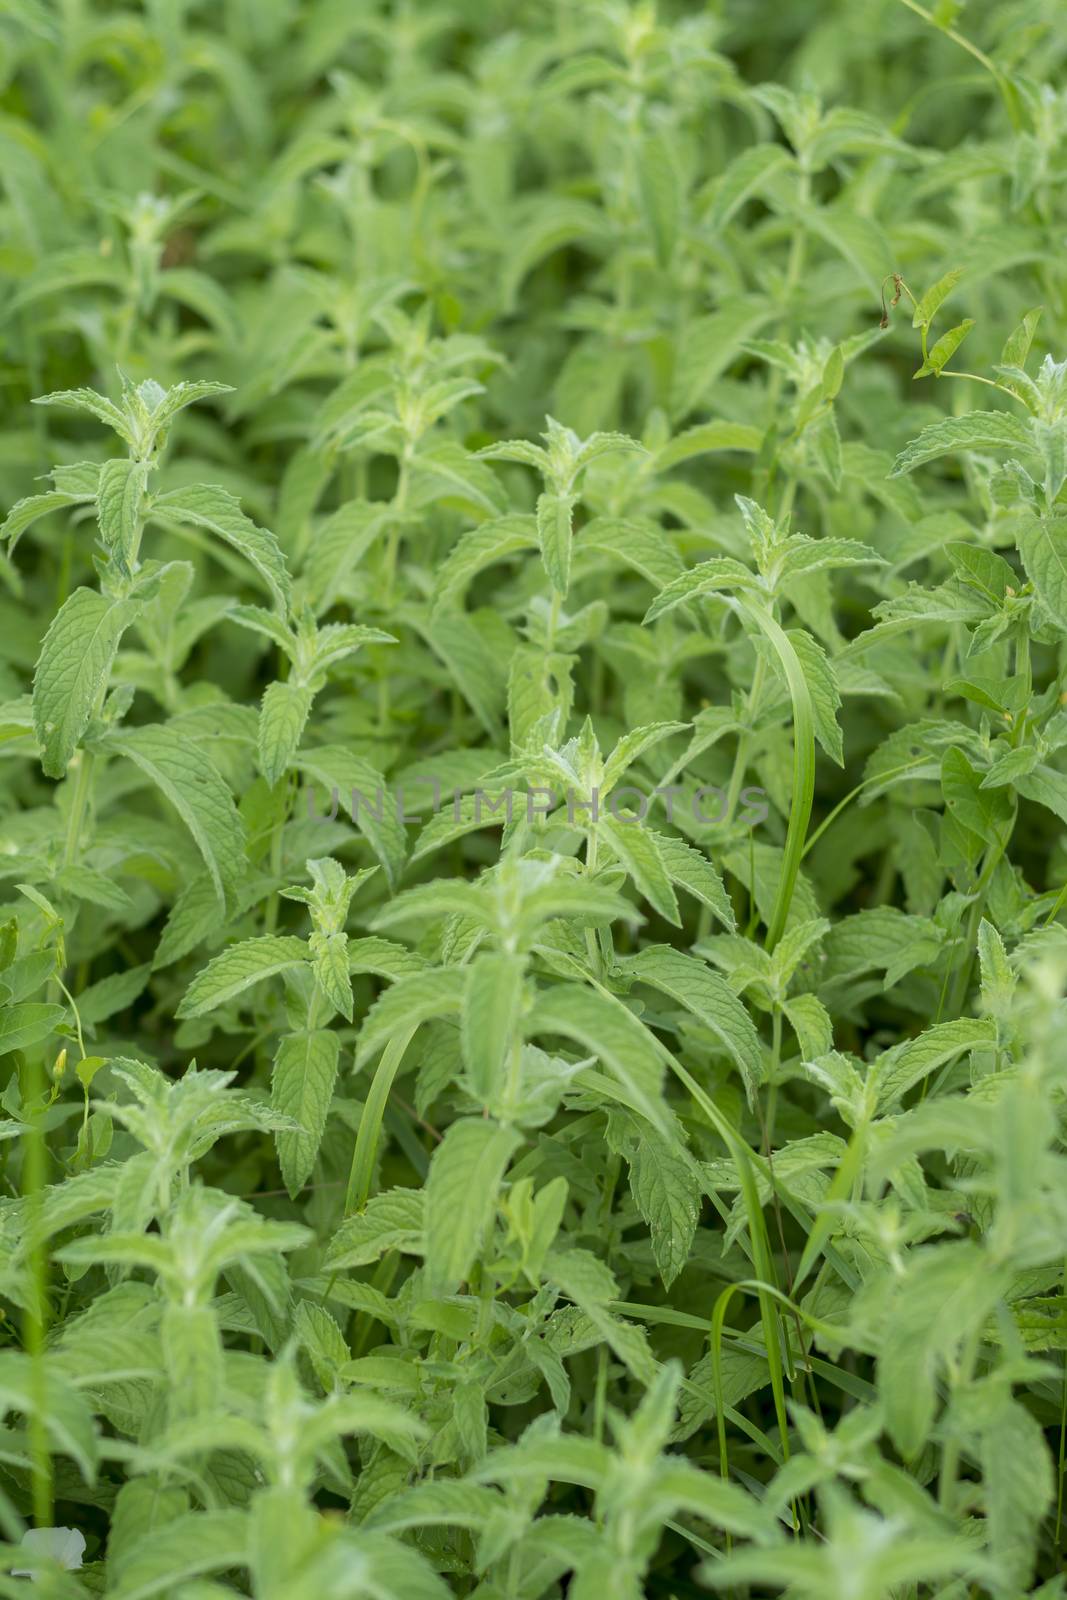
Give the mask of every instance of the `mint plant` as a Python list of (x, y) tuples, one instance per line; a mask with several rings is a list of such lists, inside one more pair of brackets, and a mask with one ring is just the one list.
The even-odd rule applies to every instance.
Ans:
[(1055, 1600), (1064, 1593), (1067, 856), (1067, 301), (1062, 252), (1063, 42), (1052, 0), (856, 6), (518, 5), (143, 5), (13, 0), (0, 15), (0, 319), (3, 327), (0, 533), (0, 1593), (203, 1600), (578, 1600), (785, 1595), (831, 1600)]

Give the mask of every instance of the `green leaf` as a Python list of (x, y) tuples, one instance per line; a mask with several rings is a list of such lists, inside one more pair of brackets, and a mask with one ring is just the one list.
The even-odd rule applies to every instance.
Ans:
[(484, 1104), (497, 1107), (509, 1067), (509, 1053), (517, 1022), (520, 1017), (525, 963), (520, 957), (505, 952), (481, 954), (471, 965), (462, 1003), (461, 1026), (464, 1055), (472, 1091)]
[(507, 510), (507, 498), (492, 470), (466, 451), (455, 440), (441, 439), (419, 452), (414, 463), (419, 481), (415, 495), (416, 503), (453, 499), (476, 511), (497, 517)]
[(716, 557), (697, 565), (666, 585), (649, 608), (644, 619), (647, 624), (682, 604), (710, 593), (738, 591), (756, 588), (757, 578), (740, 562), (730, 557)]
[(310, 1177), (326, 1125), (338, 1069), (340, 1036), (330, 1029), (315, 1029), (282, 1036), (274, 1060), (271, 1087), (271, 1104), (276, 1111), (300, 1125), (301, 1132), (278, 1131), (275, 1136), (283, 1180), (291, 1196), (295, 1197)]
[(142, 607), (134, 600), (111, 600), (90, 588), (78, 588), (69, 596), (52, 621), (43, 640), (34, 675), (33, 698), (34, 726), (41, 752), (42, 768), (48, 777), (62, 778), (90, 720), (102, 705), (119, 641)]
[(980, 836), (987, 844), (995, 846), (1012, 820), (1014, 809), (1010, 794), (1006, 788), (985, 788), (982, 783), (983, 774), (971, 764), (962, 750), (953, 746), (942, 757), (941, 782), (947, 808), (959, 824)]
[(964, 268), (952, 268), (923, 294), (915, 308), (912, 326), (916, 328), (929, 326), (941, 305), (964, 275)]
[(430, 1294), (453, 1293), (468, 1275), (480, 1251), (495, 1210), (497, 1194), (507, 1165), (521, 1141), (517, 1131), (480, 1118), (459, 1120), (451, 1125), (431, 1161), (426, 1190), (427, 1287)]
[(138, 728), (112, 731), (102, 742), (105, 748), (126, 758), (151, 780), (172, 805), (191, 834), (209, 872), (220, 902), (233, 895), (246, 868), (244, 828), (228, 787), (213, 764), (195, 742), (168, 725), (147, 725)]
[(1043, 308), (1039, 306), (1027, 312), (1005, 342), (1000, 358), (1000, 365), (1023, 368), (1027, 360), (1036, 330), (1042, 314)]
[(764, 297), (752, 295), (728, 299), (709, 315), (690, 319), (678, 333), (676, 363), (670, 399), (672, 415), (680, 419), (701, 405), (710, 393), (718, 378), (738, 355), (745, 341), (772, 319), (773, 311)]
[(273, 787), (284, 776), (297, 749), (314, 699), (314, 691), (305, 685), (286, 681), (270, 683), (264, 693), (260, 709), (257, 742), (257, 757), (260, 770), (268, 784)]
[(580, 531), (575, 548), (580, 556), (594, 552), (635, 570), (657, 587), (668, 584), (682, 572), (682, 563), (672, 543), (664, 539), (659, 525), (650, 519), (646, 521), (605, 516), (590, 518)]
[(893, 1047), (879, 1057), (875, 1071), (878, 1106), (882, 1113), (897, 1103), (907, 1092), (931, 1073), (964, 1051), (996, 1043), (996, 1024), (993, 1018), (962, 1018), (957, 1020), (935, 1024), (916, 1037)]
[(914, 1459), (930, 1435), (936, 1412), (936, 1385), (938, 1376), (970, 1331), (980, 1329), (1005, 1288), (1004, 1273), (991, 1268), (981, 1248), (964, 1241), (932, 1247), (913, 1256), (896, 1288), (879, 1330), (878, 1390), (884, 1406), (889, 1434), (905, 1459)]
[(545, 570), (554, 588), (564, 598), (569, 590), (572, 541), (572, 516), (575, 497), (567, 493), (547, 492), (538, 498), (536, 517), (537, 535)]
[(770, 179), (794, 159), (783, 145), (771, 143), (760, 143), (751, 146), (733, 159), (715, 185), (712, 202), (707, 215), (707, 223), (713, 233), (719, 232), (750, 197), (761, 192)]
[(222, 1339), (217, 1319), (210, 1306), (190, 1304), (169, 1304), (164, 1309), (160, 1328), (162, 1348), (168, 1383), (168, 1411), (171, 1421), (176, 1423), (215, 1416), (222, 1401), (224, 1383)]
[(45, 1356), (42, 1369), (35, 1375), (29, 1355), (20, 1351), (6, 1350), (0, 1353), (0, 1410), (38, 1418), (47, 1435), (52, 1450), (71, 1458), (87, 1482), (93, 1483), (98, 1456), (98, 1441), (91, 1407), (87, 1399), (57, 1368), (56, 1363)]
[(78, 1013), (82, 1024), (95, 1026), (128, 1009), (144, 990), (151, 974), (151, 963), (145, 963), (125, 970), (110, 974), (80, 992), (77, 999)]
[(597, 824), (597, 834), (606, 840), (614, 854), (633, 881), (639, 892), (660, 915), (676, 926), (682, 925), (677, 902), (665, 864), (659, 850), (656, 836), (639, 821), (623, 822), (604, 815)]
[[(170, 387), (152, 414), (152, 421), (157, 429), (166, 427), (176, 415), (189, 406), (202, 400), (235, 392), (233, 386), (213, 380), (199, 379), (191, 381), (181, 381)], [(173, 283), (174, 271), (168, 275)]]
[(94, 498), (93, 493), (76, 494), (58, 489), (22, 498), (12, 506), (0, 528), (0, 539), (6, 538), (9, 542), (9, 554), (13, 554), (16, 546), (23, 533), (37, 520), (55, 510), (86, 502)]
[(958, 417), (948, 417), (929, 424), (895, 459), (890, 478), (911, 472), (918, 466), (947, 454), (970, 451), (1005, 450), (1033, 452), (1035, 444), (1030, 428), (1010, 413), (974, 411)]
[(661, 268), (668, 268), (674, 255), (683, 201), (682, 182), (672, 142), (666, 131), (656, 131), (642, 139), (638, 147), (636, 161), (638, 187), (645, 224), (651, 237), (656, 261)]
[(720, 451), (759, 452), (763, 441), (762, 431), (752, 425), (731, 421), (714, 421), (689, 428), (676, 435), (655, 452), (654, 465), (657, 472), (666, 471), (698, 455)]
[(980, 546), (952, 541), (943, 547), (960, 579), (998, 606), (1009, 590), (1017, 585), (1017, 575), (1009, 562), (993, 551)]
[(940, 375), (946, 364), (965, 339), (975, 324), (973, 319), (967, 319), (942, 335), (929, 350), (926, 359), (912, 377), (921, 378), (932, 374)]
[(291, 936), (266, 935), (243, 941), (228, 948), (212, 959), (196, 976), (180, 1002), (176, 1013), (180, 1018), (201, 1016), (227, 1003), (253, 985), (267, 978), (306, 964), (308, 960), (308, 948), (302, 939)]
[(687, 1263), (702, 1203), (702, 1191), (695, 1165), (677, 1145), (647, 1130), (630, 1162), (630, 1183), (635, 1202), (649, 1228), (653, 1252), (664, 1286), (667, 1290)]
[(1043, 1430), (1026, 1406), (1005, 1396), (981, 1434), (981, 1460), (990, 1548), (1002, 1580), (1021, 1594), (1029, 1590), (1036, 1565), (1040, 1525), (1053, 1500), (1055, 1469)]
[(637, 1019), (600, 996), (576, 984), (562, 984), (539, 994), (531, 1012), (527, 1031), (561, 1035), (578, 1043), (583, 1050), (599, 1058), (618, 1082), (631, 1105), (654, 1126), (665, 1132), (668, 1126), (660, 1096), (662, 1065), (649, 1037)]
[(1013, 786), (1018, 794), (1046, 808), (1067, 824), (1067, 774), (1062, 773), (1046, 764), (1039, 764), (1031, 772), (1015, 775)]
[(243, 1565), (246, 1559), (248, 1535), (246, 1515), (241, 1509), (199, 1510), (174, 1518), (165, 1526), (151, 1528), (124, 1551), (120, 1581), (110, 1590), (116, 1600), (150, 1600), (179, 1584), (191, 1591), (195, 1579)]
[(0, 1008), (0, 1056), (15, 1050), (26, 1049), (47, 1038), (66, 1017), (65, 1007), (46, 1003), (27, 1002), (22, 1004), (8, 1005)]
[(437, 572), (434, 594), (435, 605), (442, 606), (459, 598), (474, 578), (488, 566), (538, 547), (538, 532), (535, 518), (510, 514), (487, 521), (463, 534)]
[(347, 936), (341, 931), (327, 932), (316, 930), (311, 934), (308, 947), (316, 984), (333, 1008), (351, 1022), (353, 1005), (349, 965)]
[[(329, 794), (336, 790), (338, 805), (347, 811), (357, 829), (364, 835), (382, 865), (391, 885), (396, 884), (407, 854), (407, 838), (398, 816), (396, 799), (379, 772), (358, 756), (342, 745), (324, 745), (300, 752), (292, 757), (292, 764), (310, 780), (325, 787)], [(317, 813), (309, 807), (308, 814), (314, 817)]]
[(712, 1033), (740, 1071), (749, 1100), (753, 1104), (764, 1075), (762, 1049), (756, 1029), (742, 1003), (721, 977), (711, 971), (701, 962), (666, 945), (654, 945), (620, 962), (622, 970), (668, 995), (696, 1016)]
[(366, 1527), (384, 1532), (397, 1533), (413, 1528), (437, 1526), (465, 1528), (473, 1532), (480, 1532), (488, 1518), (502, 1506), (499, 1492), (470, 1482), (442, 1478), (432, 1481), (427, 1480), (401, 1490), (371, 1512), (365, 1523)]
[(442, 1017), (456, 1017), (460, 1014), (466, 979), (466, 971), (456, 966), (417, 972), (401, 978), (375, 1002), (362, 1027), (357, 1047), (357, 1066), (361, 1066), (376, 1054), (390, 1038), (404, 1027)]
[(685, 731), (687, 724), (675, 721), (665, 721), (649, 724), (632, 730), (619, 739), (604, 764), (602, 790), (605, 794), (613, 788), (624, 774), (644, 753), (675, 733)]
[(1015, 537), (1025, 571), (1041, 600), (1061, 628), (1067, 628), (1067, 515), (1026, 517), (1015, 525)]
[(289, 601), (291, 585), (284, 557), (273, 534), (252, 522), (242, 511), (238, 500), (228, 490), (216, 485), (195, 484), (157, 496), (152, 503), (152, 515), (212, 532), (244, 557), (261, 577), (271, 593), (278, 609), (284, 611)]
[(104, 463), (100, 471), (97, 499), (97, 514), (102, 540), (106, 547), (117, 556), (120, 569), (127, 573), (132, 570), (140, 537), (144, 499), (149, 468), (147, 463), (125, 459), (113, 459)]
[(811, 699), (815, 737), (828, 756), (840, 766), (844, 765), (843, 735), (838, 719), (841, 701), (836, 670), (833, 663), (816, 639), (804, 629), (790, 629), (787, 635), (802, 669)]
[(424, 1190), (393, 1189), (370, 1199), (361, 1214), (347, 1218), (333, 1235), (326, 1252), (323, 1266), (330, 1271), (340, 1271), (373, 1263), (391, 1249), (419, 1255), (424, 1254), (426, 1195)]
[(672, 883), (701, 902), (731, 931), (736, 927), (733, 908), (720, 875), (700, 850), (675, 837), (663, 835), (657, 832), (654, 836), (659, 856)]
[(355, 500), (342, 506), (317, 529), (304, 563), (303, 576), (317, 614), (321, 614), (334, 604), (367, 553), (383, 533), (389, 519), (387, 504)]
[[(643, 1330), (611, 1314), (606, 1305), (618, 1293), (614, 1277), (594, 1255), (582, 1249), (567, 1249), (550, 1252), (545, 1265), (545, 1275), (579, 1306), (599, 1335), (640, 1383), (646, 1386), (655, 1381), (656, 1365)], [(573, 1444), (591, 1446), (592, 1440), (574, 1439)], [(557, 1471), (550, 1469), (550, 1476), (557, 1477)]]
[(89, 413), (112, 428), (131, 447), (136, 441), (130, 431), (127, 420), (121, 410), (111, 400), (91, 389), (83, 387), (71, 390), (56, 391), (34, 399), (32, 403), (36, 405), (52, 405)]

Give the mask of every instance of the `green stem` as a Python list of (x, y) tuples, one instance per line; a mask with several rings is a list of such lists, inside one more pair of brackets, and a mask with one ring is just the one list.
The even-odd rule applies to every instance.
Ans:
[(739, 735), (726, 798), (725, 821), (729, 823), (734, 814), (745, 773), (753, 739), (753, 726), (765, 678), (765, 658), (758, 654), (746, 705), (746, 724)]
[(961, 1016), (971, 980), (977, 948), (977, 936), (979, 925), (985, 909), (989, 886), (996, 868), (1004, 854), (1010, 837), (1010, 832), (991, 847), (969, 913), (964, 939), (963, 959), (956, 973), (948, 1009), (948, 1020), (955, 1020)]
[(834, 1204), (850, 1197), (862, 1172), (866, 1153), (867, 1123), (863, 1120), (853, 1129), (849, 1143), (842, 1157), (809, 1233), (793, 1281), (793, 1293), (799, 1289), (830, 1237), (835, 1221)]
[(38, 1527), (53, 1526), (53, 1472), (47, 1434), (48, 1399), (45, 1360), (45, 1335), (47, 1323), (48, 1252), (42, 1214), (46, 1179), (47, 1148), (40, 1119), (43, 1114), (44, 1088), (40, 1053), (27, 1052), (27, 1063), (23, 1182), (22, 1187), (26, 1205), (27, 1254), (30, 1284), (23, 1320), (24, 1345), (30, 1357), (33, 1406), (28, 1421), (34, 1519)]
[(799, 485), (795, 475), (790, 475), (787, 479), (785, 488), (775, 510), (775, 518), (783, 527), (787, 525), (792, 511)]
[(944, 369), (937, 374), (938, 379), (949, 378), (962, 379), (983, 384), (998, 390), (1019, 403), (1019, 396), (1005, 385), (980, 375), (964, 371), (957, 371)]
[(392, 609), (403, 517), (408, 493), (410, 470), (410, 446), (407, 446), (400, 460), (397, 484), (391, 507), (391, 523), (386, 547), (383, 589), (383, 605), (387, 612)]
[[(384, 559), (382, 581), (382, 603), (384, 612), (388, 615), (393, 606), (403, 518), (409, 487), (410, 461), (412, 446), (407, 443), (399, 463), (397, 485), (391, 507), (391, 519)], [(391, 693), (390, 667), (386, 667), (378, 682), (378, 709), (380, 726), (384, 732), (388, 727), (390, 715)]]
[(558, 590), (553, 587), (550, 611), (546, 632), (546, 654), (550, 654), (554, 649), (561, 605), (561, 596)]
[(621, 1170), (621, 1157), (616, 1154), (610, 1157), (606, 1168), (599, 1206), (597, 1224), (598, 1235), (602, 1239), (610, 1232), (613, 1205), (615, 1192)]
[(90, 793), (93, 768), (95, 759), (92, 752), (82, 749), (78, 753), (78, 759), (64, 848), (63, 865), (67, 866), (76, 863), (79, 856), (82, 830)]
[[(1055, 1537), (1056, 1549), (1060, 1552), (1062, 1540), (1065, 1468), (1067, 1468), (1067, 1353), (1065, 1351), (1061, 1365), (1061, 1400), (1057, 1465), (1057, 1487)], [(1061, 1280), (1061, 1302), (1067, 1293), (1067, 1262), (1065, 1262)]]
[(1018, 111), (1013, 93), (997, 65), (977, 46), (951, 26), (945, 26), (938, 22), (932, 13), (915, 0), (901, 0), (904, 5), (972, 56), (992, 77), (1003, 99), (1013, 127), (1019, 128)]
[(516, 1032), (511, 1041), (508, 1052), (507, 1095), (507, 1104), (514, 1108), (519, 1102), (522, 1080), (522, 1054), (523, 1042), (520, 1034)]
[(815, 755), (813, 707), (804, 672), (787, 634), (768, 612), (743, 595), (735, 601), (741, 611), (763, 632), (777, 655), (787, 682), (793, 710), (793, 779), (789, 817), (777, 894), (766, 938), (766, 950), (772, 951), (785, 930), (799, 872), (814, 795)]
[(391, 1087), (408, 1046), (418, 1027), (416, 1022), (393, 1036), (382, 1052), (361, 1116), (346, 1194), (344, 1213), (346, 1217), (362, 1209), (368, 1198), (383, 1116)]
[(1044, 925), (1047, 926), (1054, 920), (1067, 901), (1067, 883), (1065, 883), (1059, 892), (1047, 916), (1046, 916)]
[(73, 995), (63, 982), (62, 978), (56, 975), (55, 982), (70, 1006), (74, 1019), (77, 1039), (80, 1054), (79, 1058), (80, 1062), (86, 1058), (84, 1043), (83, 1028), (79, 1010)]
[[(269, 862), (271, 878), (276, 882), (281, 877), (283, 864), (284, 831), (289, 818), (291, 799), (292, 775), (287, 773), (284, 779), (284, 798), (280, 812), (272, 824)], [(271, 891), (266, 908), (265, 929), (267, 933), (273, 933), (277, 925), (280, 908), (280, 900), (277, 888)]]
[(817, 843), (823, 834), (850, 803), (867, 788), (914, 769), (928, 760), (928, 756), (924, 756), (883, 773), (877, 773), (863, 780), (850, 791), (831, 811), (819, 826), (807, 838), (802, 855), (802, 860)]
[(1024, 621), (1020, 625), (1015, 642), (1015, 676), (1023, 680), (1026, 686), (1026, 702), (1013, 727), (1010, 741), (1013, 748), (1018, 748), (1023, 743), (1029, 718), (1029, 703), (1032, 695), (1033, 683), (1030, 646), (1031, 642), (1028, 622)]
[(607, 1379), (607, 1348), (602, 1342), (597, 1349), (597, 1367), (594, 1396), (593, 1437), (598, 1444), (602, 1442), (605, 1430)]
[[(779, 1293), (769, 1241), (756, 1181), (756, 1172), (761, 1166), (766, 1174), (767, 1162), (760, 1162), (690, 1072), (650, 1029), (647, 1036), (661, 1057), (682, 1084), (726, 1145), (737, 1172), (748, 1222), (749, 1246), (754, 1269), (765, 1287), (759, 1294), (760, 1314), (776, 1416), (782, 1440), (783, 1457), (789, 1456), (788, 1423), (778, 1322), (772, 1296)], [(632, 1018), (632, 1014), (619, 998), (593, 979), (593, 988)]]
[[(954, 1496), (960, 1455), (960, 1443), (957, 1435), (951, 1434), (945, 1440), (942, 1455), (938, 1486), (938, 1501), (943, 1510), (950, 1512)], [(981, 1330), (975, 1326), (967, 1335), (961, 1355), (958, 1375), (953, 1388), (965, 1387), (973, 1378), (978, 1356)]]
[[(587, 876), (591, 879), (596, 870), (597, 862), (597, 835), (594, 827), (590, 827), (586, 835), (585, 867)], [(592, 973), (597, 974), (600, 970), (600, 959), (594, 930), (586, 927), (585, 939), (587, 953)]]
[[(805, 270), (807, 250), (807, 226), (804, 215), (811, 201), (811, 178), (802, 157), (796, 196), (796, 209), (782, 290), (778, 320), (785, 338), (791, 331), (790, 309), (793, 297)], [(754, 480), (754, 492), (757, 499), (770, 500), (779, 460), (779, 448), (776, 444), (772, 459)], [(773, 418), (778, 414), (785, 377), (784, 371), (776, 366), (772, 372), (767, 394), (767, 413)]]
[(807, 168), (802, 166), (797, 187), (797, 216), (790, 247), (783, 293), (783, 315), (788, 316), (791, 298), (801, 280), (805, 267), (807, 247), (807, 227), (803, 216), (811, 200), (811, 178)]
[[(387, 1296), (396, 1278), (400, 1265), (400, 1256), (397, 1250), (389, 1250), (382, 1258), (371, 1278), (371, 1287)], [(375, 1319), (369, 1312), (361, 1312), (357, 1316), (353, 1325), (351, 1348), (353, 1357), (358, 1357), (364, 1354), (368, 1346), (375, 1323)]]

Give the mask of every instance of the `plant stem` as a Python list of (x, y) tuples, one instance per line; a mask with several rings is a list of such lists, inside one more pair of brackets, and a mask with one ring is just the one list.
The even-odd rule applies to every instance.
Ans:
[[(747, 1215), (751, 1260), (762, 1285), (758, 1296), (764, 1340), (776, 1415), (781, 1435), (783, 1456), (789, 1457), (788, 1423), (777, 1315), (771, 1296), (779, 1293), (766, 1226), (759, 1199), (756, 1175), (761, 1163), (686, 1067), (649, 1028), (648, 1038), (669, 1068), (683, 1085), (725, 1144), (735, 1165)], [(632, 1016), (616, 995), (594, 979), (593, 987), (603, 996)], [(773, 1185), (773, 1174), (767, 1176)]]
[(67, 866), (75, 863), (79, 856), (82, 830), (91, 788), (91, 781), (95, 758), (91, 751), (82, 749), (78, 752), (75, 778), (64, 848), (63, 865)]
[(383, 1116), (391, 1087), (407, 1048), (418, 1026), (417, 1022), (394, 1035), (383, 1050), (365, 1104), (358, 1131), (346, 1194), (344, 1212), (345, 1218), (362, 1209), (368, 1197)]
[[(585, 861), (586, 875), (591, 879), (597, 868), (597, 836), (594, 825), (587, 832)], [(600, 959), (594, 930), (587, 927), (585, 931), (585, 940), (587, 953), (592, 971), (596, 975), (600, 970)]]
[[(269, 862), (271, 878), (276, 881), (281, 876), (283, 864), (284, 830), (289, 819), (292, 778), (288, 772), (282, 781), (284, 785), (284, 800), (280, 811), (272, 825)], [(269, 897), (265, 917), (265, 929), (267, 933), (274, 933), (277, 925), (280, 907), (280, 900), (278, 890), (273, 888)]]
[[(391, 519), (384, 558), (382, 581), (382, 608), (388, 613), (393, 606), (402, 527), (409, 487), (410, 463), (412, 445), (408, 441), (399, 462), (397, 485), (391, 505)], [(390, 713), (390, 671), (387, 666), (378, 683), (378, 703), (379, 721), (383, 732), (388, 728)]]
[(1003, 99), (1013, 126), (1018, 127), (1018, 115), (1013, 97), (999, 68), (981, 49), (951, 26), (945, 26), (938, 22), (932, 13), (915, 0), (901, 0), (904, 5), (971, 55), (992, 77)]
[(745, 773), (753, 736), (752, 727), (762, 693), (766, 670), (764, 657), (757, 652), (756, 664), (747, 700), (746, 724), (739, 735), (727, 793), (724, 821), (728, 824), (734, 814)]
[(964, 371), (957, 371), (945, 369), (936, 374), (939, 379), (948, 378), (961, 379), (980, 383), (998, 390), (1017, 402), (1019, 401), (1019, 396), (1005, 385), (980, 375)]
[(593, 1437), (598, 1444), (602, 1442), (605, 1430), (607, 1375), (607, 1348), (602, 1342), (597, 1349), (597, 1367), (595, 1383), (594, 1402)]
[[(949, 1435), (945, 1440), (941, 1462), (938, 1486), (938, 1501), (943, 1510), (950, 1511), (955, 1490), (960, 1453), (960, 1444), (957, 1436)], [(961, 1354), (959, 1369), (954, 1388), (963, 1387), (972, 1380), (978, 1356), (981, 1329), (976, 1327), (969, 1330)]]
[(550, 654), (554, 648), (561, 606), (561, 596), (558, 590), (553, 586), (549, 617), (546, 630), (546, 654)]
[(797, 186), (797, 213), (796, 226), (793, 232), (787, 264), (783, 295), (783, 315), (788, 316), (792, 296), (800, 282), (804, 271), (807, 248), (807, 230), (804, 213), (811, 200), (811, 177), (807, 167), (802, 165)]
[(411, 449), (409, 444), (400, 458), (397, 485), (391, 507), (391, 521), (385, 554), (383, 590), (383, 607), (387, 611), (392, 607), (393, 601), (403, 515), (405, 510), (409, 485)]
[(769, 613), (745, 598), (739, 598), (737, 603), (744, 614), (764, 633), (778, 657), (789, 688), (793, 713), (793, 781), (786, 837), (776, 898), (766, 937), (766, 949), (772, 951), (785, 929), (800, 867), (814, 796), (815, 757), (813, 708), (806, 678), (796, 653), (785, 632)]
[(23, 1136), (23, 1194), (26, 1205), (26, 1230), (29, 1273), (29, 1293), (23, 1319), (24, 1343), (30, 1358), (33, 1405), (28, 1421), (34, 1519), (39, 1528), (53, 1525), (53, 1471), (49, 1449), (46, 1422), (48, 1411), (47, 1376), (45, 1364), (45, 1336), (47, 1320), (48, 1253), (42, 1215), (46, 1176), (47, 1151), (42, 1124), (44, 1088), (41, 1057), (37, 1051), (27, 1053), (25, 1113), (26, 1121)]
[(808, 836), (802, 854), (802, 858), (808, 854), (824, 833), (848, 805), (862, 792), (873, 785), (912, 770), (928, 759), (924, 756), (883, 773), (876, 774), (860, 782), (835, 806), (819, 826)]

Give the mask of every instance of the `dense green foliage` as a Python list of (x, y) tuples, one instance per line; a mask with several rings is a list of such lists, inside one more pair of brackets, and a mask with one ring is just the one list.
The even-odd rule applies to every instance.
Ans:
[(0, 8), (0, 324), (3, 342), (0, 890), (0, 1593), (81, 1597), (291, 1600), (677, 1600), (707, 1592), (855, 1600), (1063, 1595), (1067, 847), (1067, 271), (1063, 251), (1067, 41), (1058, 0), (692, 0), (487, 0), (7, 0)]

